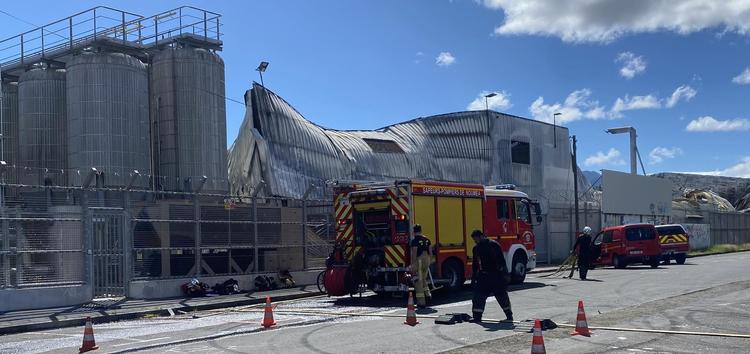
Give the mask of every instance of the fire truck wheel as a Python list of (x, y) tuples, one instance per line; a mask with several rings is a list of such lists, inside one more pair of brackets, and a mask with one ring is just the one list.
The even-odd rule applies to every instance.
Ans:
[(527, 260), (525, 255), (520, 252), (516, 252), (513, 257), (512, 263), (511, 280), (511, 284), (519, 284), (524, 282), (527, 272)]
[(614, 268), (618, 269), (622, 269), (626, 268), (627, 264), (624, 259), (624, 257), (617, 255), (613, 255), (613, 264)]
[(660, 264), (659, 258), (653, 258), (649, 263), (651, 268), (658, 268)]
[(448, 280), (448, 288), (454, 291), (462, 289), (465, 281), (464, 274), (464, 270), (463, 266), (461, 262), (455, 259), (451, 259), (443, 263), (442, 270), (443, 277)]
[(681, 264), (679, 265), (685, 264), (686, 258), (686, 254), (682, 253), (684, 254), (680, 254), (676, 255), (675, 259), (677, 264)]

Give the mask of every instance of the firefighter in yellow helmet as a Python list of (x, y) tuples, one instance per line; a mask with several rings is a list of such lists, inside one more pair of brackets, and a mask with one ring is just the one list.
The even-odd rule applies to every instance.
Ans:
[(417, 278), (414, 285), (416, 301), (418, 307), (423, 308), (427, 305), (427, 301), (431, 299), (431, 295), (428, 283), (428, 269), (432, 261), (432, 251), (431, 242), (426, 236), (422, 234), (422, 229), (421, 225), (417, 224), (413, 226), (414, 237), (410, 244), (411, 251), (410, 253), (411, 261), (410, 265), (411, 271)]

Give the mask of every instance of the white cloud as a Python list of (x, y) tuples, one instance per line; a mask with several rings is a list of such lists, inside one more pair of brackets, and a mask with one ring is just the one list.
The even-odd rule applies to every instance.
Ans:
[(732, 79), (732, 83), (733, 82), (737, 84), (746, 85), (750, 84), (750, 67), (746, 67), (743, 71)]
[(676, 89), (668, 99), (666, 99), (665, 106), (669, 108), (673, 107), (682, 100), (686, 101), (690, 101), (697, 93), (697, 91), (691, 87), (687, 85), (682, 85)]
[(606, 154), (600, 151), (595, 154), (585, 159), (584, 164), (587, 167), (599, 165), (624, 165), (625, 161), (621, 157), (621, 153), (617, 149), (611, 148)]
[(696, 174), (701, 175), (720, 176), (731, 177), (750, 178), (750, 156), (746, 156), (738, 163), (728, 168), (722, 170), (718, 170), (701, 172), (682, 172), (685, 173)]
[[(510, 94), (504, 91), (481, 91), (477, 96), (467, 107), (467, 110), (485, 110), (488, 106), (490, 110), (499, 110), (506, 109), (512, 107), (510, 99)], [(493, 97), (487, 98), (486, 103), (485, 102), (485, 96), (491, 93), (497, 94)]]
[(582, 119), (601, 119), (606, 117), (605, 109), (597, 101), (590, 98), (592, 92), (588, 89), (580, 89), (569, 94), (563, 103), (545, 104), (544, 98), (540, 96), (533, 102), (529, 108), (530, 113), (534, 119), (550, 123), (552, 123), (554, 113), (561, 113), (556, 119), (556, 124), (562, 124)]
[(612, 118), (621, 118), (624, 111), (646, 109), (672, 108), (681, 101), (689, 101), (696, 96), (697, 91), (688, 85), (682, 85), (675, 90), (670, 97), (661, 99), (652, 94), (640, 96), (633, 96), (631, 97), (627, 95), (623, 98), (617, 98), (609, 113)]
[(615, 119), (624, 117), (623, 112), (634, 110), (670, 108), (674, 107), (678, 102), (691, 100), (698, 92), (688, 85), (682, 85), (675, 90), (671, 96), (663, 99), (652, 94), (636, 96), (625, 95), (621, 98), (617, 98), (611, 108), (607, 110), (591, 97), (592, 91), (586, 88), (574, 91), (567, 96), (563, 103), (557, 102), (553, 104), (545, 103), (544, 97), (540, 96), (530, 105), (529, 110), (534, 119), (546, 122), (553, 123), (553, 113), (562, 113), (557, 118), (557, 123), (562, 124), (584, 119)]
[(686, 127), (686, 130), (692, 132), (718, 132), (741, 131), (745, 131), (750, 130), (750, 120), (746, 119), (718, 120), (710, 116), (703, 116), (691, 121)]
[(417, 51), (415, 55), (416, 59), (414, 59), (414, 63), (417, 64), (421, 63), (422, 58), (424, 55), (424, 53), (420, 51)]
[(750, 178), (750, 156), (743, 158), (741, 162), (724, 170), (720, 171), (720, 175), (724, 176), (739, 177), (746, 178)]
[(651, 164), (657, 164), (662, 162), (666, 159), (672, 159), (680, 155), (683, 153), (682, 149), (675, 147), (671, 149), (663, 147), (655, 147), (649, 154), (650, 161), (648, 162)]
[(613, 117), (620, 117), (622, 116), (621, 112), (630, 110), (651, 109), (658, 109), (662, 107), (659, 99), (653, 95), (637, 96), (630, 97), (626, 94), (625, 98), (617, 98), (610, 112)]
[(716, 28), (723, 31), (744, 34), (750, 33), (750, 2), (743, 0), (725, 0), (721, 1), (703, 0), (645, 0), (633, 1), (611, 0), (561, 1), (535, 0), (482, 0), (483, 5), (491, 9), (502, 10), (505, 15), (504, 22), (494, 30), (497, 35), (537, 35), (558, 37), (567, 42), (609, 42), (629, 34), (668, 31), (685, 35), (710, 28)]
[(436, 57), (435, 61), (438, 66), (449, 66), (455, 63), (456, 59), (450, 52), (442, 52)]
[(645, 60), (642, 56), (637, 56), (631, 52), (624, 52), (619, 54), (615, 61), (617, 63), (621, 63), (624, 65), (620, 70), (620, 75), (627, 79), (631, 79), (638, 74), (643, 73), (646, 69), (647, 64)]

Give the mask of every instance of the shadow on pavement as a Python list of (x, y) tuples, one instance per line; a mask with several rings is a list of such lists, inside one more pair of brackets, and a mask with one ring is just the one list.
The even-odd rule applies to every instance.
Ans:
[(477, 323), (475, 324), (485, 328), (486, 331), (495, 332), (493, 331), (508, 330), (513, 330), (515, 327), (513, 323), (509, 322), (498, 322), (500, 323), (492, 322), (480, 322), (482, 323)]
[[(400, 295), (391, 296), (386, 294), (382, 295), (375, 294), (371, 292), (367, 292), (361, 298), (357, 295), (337, 298), (332, 298), (334, 305), (340, 306), (365, 307), (405, 307), (407, 301), (406, 296)], [(451, 291), (447, 289), (442, 289), (434, 292), (430, 306), (435, 306), (470, 300), (472, 299), (473, 293), (470, 285), (465, 285), (460, 291)], [(538, 282), (527, 282), (522, 284), (512, 285), (508, 287), (508, 291), (512, 292), (529, 289), (541, 288), (547, 286), (555, 286)]]

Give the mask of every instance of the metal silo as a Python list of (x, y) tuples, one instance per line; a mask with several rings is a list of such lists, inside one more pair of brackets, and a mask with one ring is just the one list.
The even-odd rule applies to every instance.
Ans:
[[(120, 53), (97, 52), (99, 53), (83, 53), (74, 57), (67, 65), (68, 136), (68, 166), (72, 169), (81, 171), (88, 170), (93, 167), (104, 173), (104, 186), (121, 186), (127, 184), (132, 171), (137, 170), (143, 175), (150, 175), (150, 153), (148, 97), (148, 78), (146, 66), (136, 58)], [(146, 186), (145, 178), (139, 180), (138, 186)]]
[(154, 123), (155, 149), (158, 153), (158, 172), (162, 188), (169, 190), (182, 190), (191, 188), (185, 186), (185, 180), (191, 178), (195, 187), (196, 179), (202, 176), (208, 177), (202, 191), (224, 192), (228, 190), (227, 170), (225, 80), (223, 60), (215, 53), (204, 49), (184, 47), (171, 47), (163, 50), (154, 56), (151, 69), (151, 111)]
[(66, 185), (66, 174), (62, 171), (67, 168), (66, 147), (67, 143), (66, 134), (66, 75), (64, 71), (43, 68), (39, 68), (23, 73), (20, 77), (18, 86), (19, 124), (19, 157), (18, 164), (22, 169), (18, 170), (21, 183), (38, 184)]
[[(0, 114), (0, 134), (3, 134), (0, 138), (0, 160), (5, 161), (10, 167), (18, 163), (18, 87), (17, 83), (7, 83), (3, 82), (1, 86), (2, 93), (0, 103), (2, 107)], [(6, 172), (6, 181), (15, 183), (15, 168), (10, 171)], [(8, 173), (14, 176), (7, 176)]]

